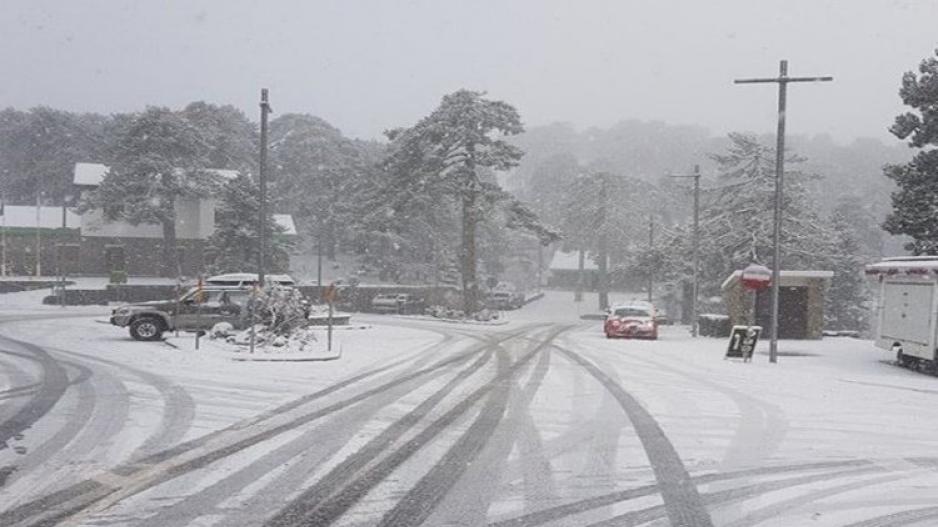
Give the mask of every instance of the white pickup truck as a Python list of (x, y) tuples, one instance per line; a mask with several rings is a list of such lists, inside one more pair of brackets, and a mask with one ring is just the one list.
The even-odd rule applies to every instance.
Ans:
[(876, 308), (876, 327), (875, 342), (878, 347), (895, 352), (898, 362), (905, 366), (935, 369), (938, 365), (936, 350), (938, 343), (938, 256), (888, 258), (866, 267), (867, 277), (878, 282), (879, 292)]

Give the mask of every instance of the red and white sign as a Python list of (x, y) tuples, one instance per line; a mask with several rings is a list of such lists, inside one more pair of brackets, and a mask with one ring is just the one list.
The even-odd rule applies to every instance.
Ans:
[(743, 270), (741, 274), (741, 281), (743, 286), (747, 289), (756, 291), (768, 288), (770, 286), (772, 277), (772, 271), (765, 266), (756, 264), (751, 264)]

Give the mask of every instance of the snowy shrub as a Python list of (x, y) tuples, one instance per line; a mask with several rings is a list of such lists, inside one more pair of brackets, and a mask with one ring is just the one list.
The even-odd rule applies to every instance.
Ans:
[(214, 325), (211, 329), (209, 334), (210, 338), (216, 339), (217, 338), (224, 338), (229, 336), (233, 331), (233, 327), (231, 323), (225, 322), (221, 322)]
[[(272, 286), (255, 292), (255, 296), (249, 303), (254, 305), (255, 319), (259, 321), (265, 330), (276, 335), (287, 335), (308, 324), (309, 304), (298, 289)], [(250, 326), (251, 309), (242, 310), (245, 319), (241, 327)]]

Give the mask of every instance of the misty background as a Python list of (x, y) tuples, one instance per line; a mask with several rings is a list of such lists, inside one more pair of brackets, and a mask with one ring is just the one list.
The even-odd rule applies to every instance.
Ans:
[[(904, 108), (898, 93), (901, 77), (934, 51), (935, 2), (557, 2), (201, 2), (149, 4), (103, 1), (69, 4), (41, 2), (4, 2), (0, 58), (8, 73), (0, 87), (0, 182), (8, 204), (76, 205), (70, 183), (75, 162), (94, 162), (120, 166), (92, 200), (85, 199), (79, 208), (125, 209), (120, 197), (136, 195), (129, 179), (141, 158), (167, 145), (161, 166), (232, 169), (251, 175), (257, 167), (258, 90), (265, 86), (271, 92), (271, 198), (276, 211), (293, 215), (299, 235), (290, 269), (306, 279), (312, 271), (312, 252), (323, 253), (344, 274), (373, 272), (378, 280), (397, 283), (452, 282), (467, 259), (480, 262), (480, 279), (514, 278), (537, 288), (554, 250), (578, 250), (609, 261), (615, 287), (640, 288), (647, 279), (671, 284), (676, 292), (688, 277), (690, 199), (685, 186), (670, 178), (700, 165), (706, 190), (702, 204), (708, 256), (705, 294), (716, 294), (726, 273), (768, 256), (777, 86), (734, 86), (733, 79), (777, 76), (779, 59), (788, 59), (791, 76), (833, 75), (833, 83), (792, 85), (789, 91), (787, 129), (791, 194), (784, 266), (831, 269), (853, 281), (833, 288), (847, 293), (835, 304), (861, 305), (868, 296), (858, 274), (864, 262), (903, 251), (904, 240), (882, 231), (895, 184), (883, 174), (883, 166), (908, 162), (915, 152), (887, 131)], [(460, 199), (443, 188), (427, 189), (416, 175), (432, 172), (424, 160), (400, 157), (437, 141), (429, 132), (450, 106), (465, 115), (504, 100), (512, 117), (492, 130), (505, 133), (504, 159), (472, 175), (491, 192), (473, 204), (480, 238), (469, 259), (457, 217)], [(209, 241), (217, 251), (252, 245), (247, 211), (257, 207), (249, 177), (230, 189), (228, 234)], [(231, 254), (229, 270), (250, 268), (251, 257)], [(116, 214), (131, 222), (155, 220), (157, 210), (148, 215)], [(656, 244), (645, 242), (648, 223), (660, 225)], [(611, 246), (594, 238), (602, 230)], [(223, 196), (206, 185), (200, 192)]]
[(733, 78), (776, 75), (780, 58), (790, 60), (790, 75), (834, 75), (834, 84), (796, 87), (790, 93), (789, 131), (794, 135), (828, 134), (841, 143), (865, 136), (895, 142), (885, 130), (902, 107), (896, 93), (898, 78), (935, 47), (934, 30), (938, 4), (931, 1), (655, 1), (600, 2), (540, 1), (342, 1), (290, 2), (212, 1), (147, 3), (93, 0), (80, 2), (6, 0), (0, 20), (0, 60), (7, 73), (0, 89), (0, 105), (21, 108), (44, 105), (71, 111), (107, 113), (137, 111), (148, 105), (182, 106), (195, 99), (233, 105), (255, 117), (258, 86), (270, 87), (274, 111), (309, 113), (320, 116), (353, 138), (377, 139), (385, 129), (413, 123), (432, 109), (441, 95), (462, 88), (487, 91), (491, 97), (514, 103), (528, 127), (560, 121), (582, 128), (610, 126), (626, 118), (703, 126), (718, 136), (734, 130), (774, 131), (774, 87), (732, 86)]

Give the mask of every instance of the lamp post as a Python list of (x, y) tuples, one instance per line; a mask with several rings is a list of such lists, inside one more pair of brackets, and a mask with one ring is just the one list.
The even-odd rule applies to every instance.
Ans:
[(784, 165), (784, 146), (786, 111), (787, 95), (787, 85), (792, 82), (821, 82), (832, 81), (833, 77), (828, 76), (818, 77), (787, 77), (787, 60), (780, 60), (779, 76), (774, 78), (763, 78), (741, 79), (734, 80), (734, 84), (746, 84), (773, 83), (778, 85), (778, 115), (776, 157), (776, 170), (773, 236), (774, 253), (773, 260), (772, 279), (770, 349), (770, 363), (776, 363), (778, 352), (779, 289), (781, 261), (780, 239), (782, 216)]

